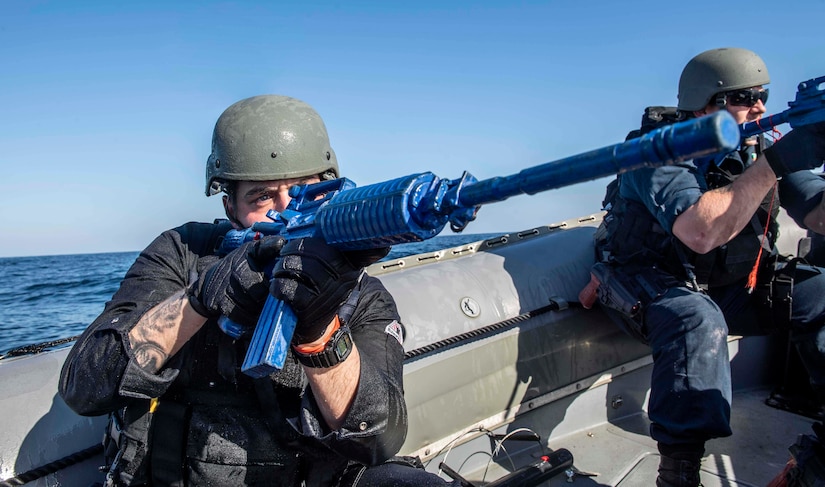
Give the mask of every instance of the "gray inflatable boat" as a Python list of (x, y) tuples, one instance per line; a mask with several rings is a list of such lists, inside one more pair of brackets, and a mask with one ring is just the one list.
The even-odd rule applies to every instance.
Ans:
[[(405, 393), (411, 422), (401, 454), (418, 456), (429, 470), (445, 477), (460, 476), (469, 485), (530, 485), (653, 486), (659, 457), (654, 442), (649, 438), (646, 411), (652, 360), (648, 348), (628, 337), (600, 308), (584, 309), (577, 303), (579, 291), (588, 283), (593, 258), (592, 235), (603, 215), (596, 215), (376, 264), (367, 270), (381, 279), (396, 299), (406, 332)], [(33, 355), (0, 360), (0, 475), (1, 485), (85, 486), (102, 478), (97, 468), (104, 463), (99, 447), (107, 418), (83, 418), (70, 411), (57, 394), (57, 381), (68, 347)], [(801, 433), (810, 433), (813, 418), (767, 405), (783, 390), (793, 393), (793, 384), (783, 380), (794, 364), (780, 338), (729, 338), (734, 390), (732, 437), (710, 442), (701, 473), (704, 486), (765, 486), (789, 461), (789, 447)]]

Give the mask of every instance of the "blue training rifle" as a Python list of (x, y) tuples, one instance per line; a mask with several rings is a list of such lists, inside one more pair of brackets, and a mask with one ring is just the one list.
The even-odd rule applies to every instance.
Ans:
[(764, 117), (759, 120), (742, 124), (740, 128), (743, 138), (747, 138), (772, 129), (781, 124), (788, 123), (794, 128), (800, 126), (825, 121), (825, 76), (799, 83), (797, 93), (794, 101), (788, 102), (789, 108), (780, 113)]
[[(474, 218), (481, 205), (501, 201), (518, 194), (533, 194), (640, 168), (671, 164), (698, 157), (735, 150), (740, 143), (740, 129), (729, 113), (721, 112), (659, 128), (639, 138), (528, 168), (509, 176), (492, 178), (480, 181), (465, 171), (459, 179), (447, 180), (426, 172), (361, 187), (344, 178), (307, 185), (295, 185), (290, 190), (291, 202), (282, 213), (271, 211), (267, 216), (273, 221), (257, 223), (245, 230), (230, 230), (224, 238), (220, 252), (228, 252), (246, 242), (269, 235), (280, 235), (288, 240), (309, 237), (319, 237), (340, 250), (356, 250), (386, 247), (397, 244), (422, 241), (438, 235), (449, 222), (452, 231), (461, 232)], [(283, 367), (296, 323), (296, 317), (289, 306), (269, 295), (252, 336), (242, 368), (243, 372), (252, 377), (263, 377)], [(237, 339), (246, 331), (223, 316), (218, 322), (225, 332)]]

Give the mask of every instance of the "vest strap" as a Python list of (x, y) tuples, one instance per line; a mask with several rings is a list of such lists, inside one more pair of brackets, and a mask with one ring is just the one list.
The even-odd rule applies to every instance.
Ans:
[(160, 401), (153, 415), (150, 456), (153, 485), (160, 486), (184, 487), (184, 464), (189, 408), (182, 404), (171, 401)]

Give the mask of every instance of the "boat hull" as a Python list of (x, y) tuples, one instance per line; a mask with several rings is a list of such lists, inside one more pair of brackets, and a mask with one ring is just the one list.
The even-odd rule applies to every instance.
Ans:
[[(549, 450), (563, 448), (572, 452), (579, 485), (652, 485), (658, 460), (655, 445), (648, 436), (649, 421), (646, 414), (652, 359), (648, 348), (628, 336), (599, 308), (585, 310), (576, 303), (579, 291), (587, 284), (593, 259), (592, 236), (602, 217), (601, 213), (557, 224), (376, 264), (367, 270), (380, 279), (395, 297), (405, 330), (404, 381), (410, 428), (400, 454), (419, 456), (430, 471), (444, 475), (441, 462), (473, 482), (489, 481), (531, 463)], [(788, 460), (787, 448), (799, 433), (809, 432), (812, 419), (767, 407), (764, 402), (784, 365), (783, 344), (767, 337), (729, 340), (734, 384), (733, 438), (709, 442), (702, 479), (705, 486), (764, 485)], [(59, 374), (69, 348), (63, 349), (0, 361), (0, 383), (5, 393), (0, 399), (0, 431), (0, 479), (8, 479), (100, 444), (107, 418), (75, 415), (56, 394)], [(102, 456), (99, 452), (92, 457), (43, 476), (27, 485), (46, 486), (85, 486), (101, 479)], [(567, 485), (564, 474), (541, 485)], [(588, 471), (599, 476), (582, 478)]]

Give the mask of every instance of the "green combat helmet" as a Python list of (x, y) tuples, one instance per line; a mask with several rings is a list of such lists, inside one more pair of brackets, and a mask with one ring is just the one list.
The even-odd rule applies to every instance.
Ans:
[(338, 164), (322, 119), (314, 109), (302, 101), (290, 97), (277, 95), (261, 95), (242, 100), (232, 105), (223, 112), (215, 125), (212, 141), (212, 151), (207, 161), (206, 174), (206, 195), (210, 196), (225, 190), (225, 181), (263, 181), (296, 178), (320, 174), (324, 180), (338, 178)]
[(716, 94), (746, 88), (768, 84), (770, 80), (767, 68), (763, 60), (755, 53), (749, 50), (740, 48), (720, 48), (706, 51), (699, 54), (689, 61), (682, 72), (679, 83), (678, 96), (678, 109), (684, 112), (689, 112), (702, 110)]

